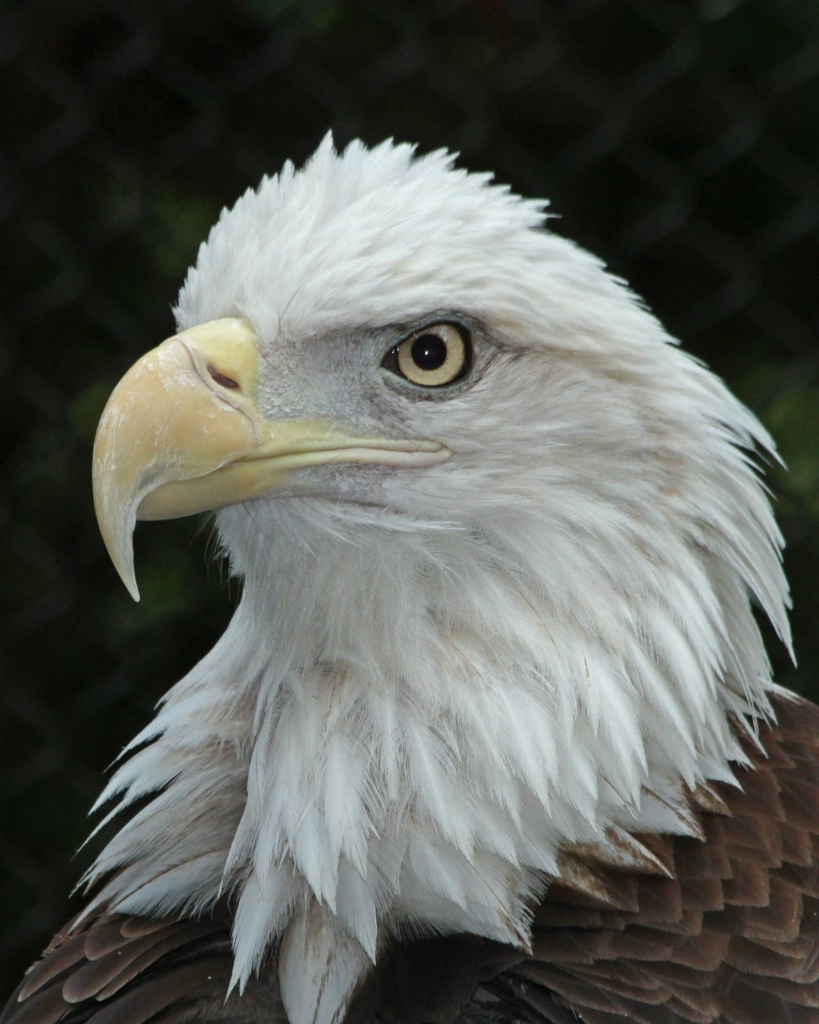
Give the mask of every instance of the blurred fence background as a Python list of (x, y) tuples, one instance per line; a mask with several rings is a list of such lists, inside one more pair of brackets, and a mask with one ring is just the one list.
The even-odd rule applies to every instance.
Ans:
[(302, 161), (331, 127), (340, 145), (357, 135), (372, 143), (388, 136), (459, 150), (465, 167), (487, 169), (526, 194), (551, 197), (555, 228), (596, 251), (635, 286), (687, 346), (722, 374), (776, 435), (791, 473), (772, 470), (794, 592), (798, 672), (773, 651), (781, 681), (819, 694), (819, 341), (819, 0), (40, 0), (7, 2), (0, 13), (0, 218), (2, 273), (0, 575), (3, 620), (0, 659), (0, 996), (72, 911), (66, 897), (91, 855), (72, 857), (89, 829), (86, 817), (108, 763), (146, 720), (155, 701), (219, 636), (234, 601), (219, 567), (207, 567), (208, 528), (189, 521), (163, 524), (138, 537), (137, 561), (143, 601), (133, 605), (107, 562), (94, 522), (88, 477), (95, 422), (111, 386), (136, 356), (172, 332), (171, 305), (188, 264), (220, 208), (288, 157)]

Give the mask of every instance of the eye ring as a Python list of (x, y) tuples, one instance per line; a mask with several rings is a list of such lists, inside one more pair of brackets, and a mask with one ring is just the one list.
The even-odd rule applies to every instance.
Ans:
[(472, 346), (470, 334), (464, 327), (448, 322), (439, 322), (427, 326), (417, 331), (389, 350), (382, 362), (382, 366), (412, 383), (425, 388), (441, 388), (456, 382), (466, 375), (472, 364)]

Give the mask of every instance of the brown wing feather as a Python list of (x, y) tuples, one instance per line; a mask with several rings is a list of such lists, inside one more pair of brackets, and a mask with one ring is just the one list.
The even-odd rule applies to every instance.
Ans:
[[(744, 746), (753, 767), (736, 771), (742, 789), (720, 784), (713, 788), (722, 808), (697, 811), (705, 842), (690, 838), (638, 837), (672, 867), (672, 879), (642, 875), (635, 890), (626, 880), (626, 872), (609, 871), (594, 916), (575, 902), (566, 879), (551, 888), (535, 916), (535, 954), (489, 984), (501, 993), (515, 978), (526, 979), (529, 993), (543, 989), (587, 1024), (624, 1024), (624, 1020), (654, 1023), (661, 1020), (702, 1024), (819, 1024), (819, 709), (801, 700), (777, 699), (778, 725), (761, 729), (760, 740), (767, 757), (750, 740)], [(589, 886), (580, 886), (577, 899), (589, 904)]]
[(269, 1024), (285, 1024), (286, 1020), (274, 978), (264, 976), (253, 980), (241, 998), (237, 994), (226, 998), (232, 963), (228, 915), (223, 910), (203, 920), (171, 919), (154, 920), (122, 915), (104, 915), (77, 928), (72, 924), (51, 943), (42, 960), (31, 969), (0, 1015), (1, 1024), (126, 1024), (187, 1024), (197, 1021), (249, 1022), (263, 1019)]
[[(506, 1024), (522, 1020), (545, 1024), (819, 1024), (819, 709), (801, 700), (777, 699), (778, 724), (759, 731), (766, 757), (751, 740), (745, 746), (752, 767), (736, 771), (742, 789), (720, 784), (692, 795), (692, 808), (703, 839), (649, 835), (636, 837), (644, 848), (643, 872), (614, 868), (585, 847), (565, 851), (563, 873), (535, 911), (533, 954), (465, 936), (396, 944), (361, 987), (348, 1016), (348, 1024)], [(273, 969), (224, 1001), (231, 962), (228, 915), (222, 912), (202, 921), (162, 920), (109, 915), (58, 936), (9, 1001), (0, 1024), (184, 1024), (211, 1020), (286, 1024)]]

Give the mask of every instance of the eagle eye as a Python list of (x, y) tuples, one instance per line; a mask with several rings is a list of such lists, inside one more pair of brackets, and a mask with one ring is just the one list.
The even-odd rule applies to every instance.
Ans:
[(434, 388), (446, 386), (463, 378), (470, 369), (472, 362), (472, 346), (469, 332), (463, 327), (451, 323), (443, 322), (427, 326), (411, 335), (389, 350), (382, 362), (383, 367), (419, 386)]

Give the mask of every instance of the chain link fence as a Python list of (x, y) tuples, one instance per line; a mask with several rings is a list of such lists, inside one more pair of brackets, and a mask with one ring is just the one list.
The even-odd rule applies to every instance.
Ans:
[(780, 680), (815, 694), (819, 675), (819, 345), (817, 341), (819, 242), (819, 0), (228, 0), (32, 0), (4, 5), (0, 21), (2, 302), (2, 473), (0, 568), (3, 619), (0, 695), (0, 990), (6, 991), (71, 911), (66, 897), (90, 857), (73, 856), (90, 827), (86, 817), (108, 763), (146, 720), (156, 699), (219, 637), (235, 600), (208, 551), (208, 528), (189, 522), (164, 524), (136, 538), (142, 603), (133, 606), (107, 561), (93, 520), (88, 469), (94, 429), (107, 393), (134, 357), (172, 332), (170, 305), (199, 244), (221, 207), (288, 157), (302, 161), (331, 126), (340, 145), (358, 135), (372, 144), (389, 135), (460, 151), (466, 167), (491, 170), (525, 194), (551, 197), (555, 227), (596, 251), (635, 286), (686, 345), (721, 373), (777, 436), (791, 473), (772, 471), (794, 589), (798, 672), (774, 649)]

